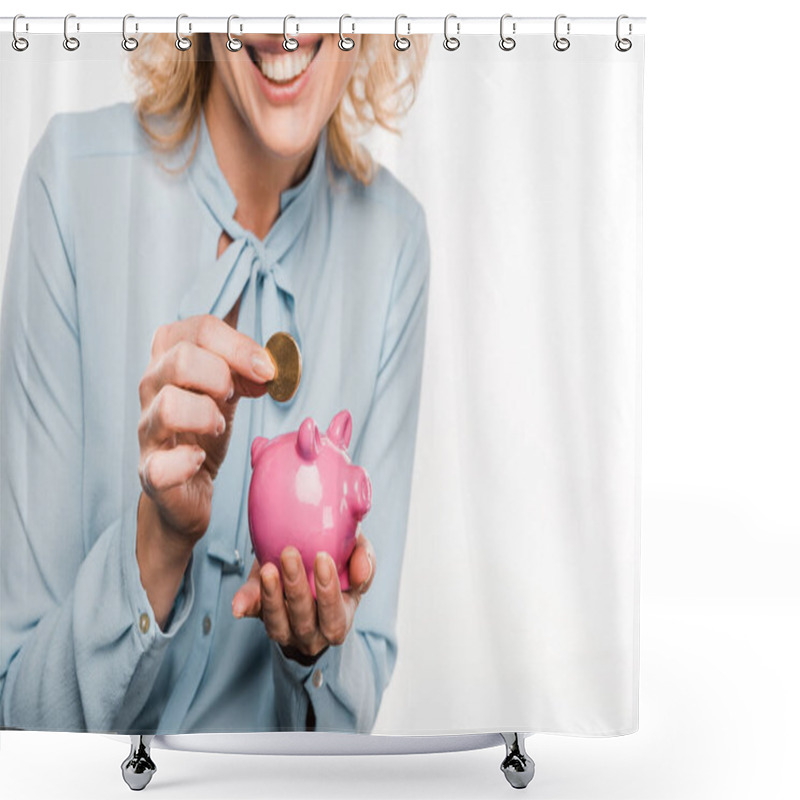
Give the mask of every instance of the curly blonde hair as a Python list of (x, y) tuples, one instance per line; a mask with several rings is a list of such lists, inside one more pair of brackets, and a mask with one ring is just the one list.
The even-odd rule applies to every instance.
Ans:
[[(327, 124), (329, 150), (336, 164), (362, 183), (368, 184), (374, 176), (376, 167), (369, 151), (357, 140), (375, 124), (398, 134), (397, 121), (406, 114), (415, 100), (427, 56), (429, 36), (414, 36), (413, 46), (404, 51), (396, 50), (393, 35), (362, 34), (357, 64), (344, 93)], [(195, 130), (195, 140), (189, 160), (194, 156), (199, 131), (198, 120), (210, 87), (214, 64), (209, 33), (194, 35), (194, 45), (190, 51), (178, 53), (171, 34), (144, 34), (140, 36), (140, 46), (131, 54), (130, 65), (136, 88), (136, 110), (140, 124), (155, 146), (162, 150), (171, 150), (183, 142)]]

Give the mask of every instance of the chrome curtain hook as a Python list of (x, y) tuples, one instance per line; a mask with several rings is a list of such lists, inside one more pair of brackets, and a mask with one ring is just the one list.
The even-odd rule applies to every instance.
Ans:
[[(617, 17), (616, 24), (616, 39), (615, 46), (618, 51), (622, 52), (626, 52), (630, 50), (632, 46), (632, 41), (628, 38), (621, 38), (621, 20), (630, 18), (626, 15), (621, 15)], [(628, 27), (629, 36), (632, 32), (632, 26), (629, 22)]]
[(134, 15), (130, 14), (126, 14), (123, 18), (122, 25), (122, 36), (121, 47), (128, 52), (134, 51), (139, 46), (139, 42), (135, 37), (127, 36), (127, 23), (129, 19), (135, 19)]
[[(185, 51), (189, 49), (192, 44), (191, 40), (183, 36), (180, 31), (181, 20), (189, 18), (187, 14), (179, 14), (176, 19), (176, 38), (175, 45), (178, 50)], [(191, 31), (191, 24), (188, 29)]]
[[(401, 19), (409, 19), (406, 15), (403, 14), (396, 16), (394, 29), (395, 33), (395, 38), (394, 45), (395, 49), (402, 52), (408, 50), (411, 46), (411, 40), (406, 37), (401, 37), (399, 34), (399, 23)], [(410, 33), (410, 23), (407, 23), (408, 33)]]
[(226, 47), (231, 52), (237, 52), (242, 49), (243, 43), (240, 39), (233, 37), (231, 30), (231, 24), (233, 20), (239, 19), (238, 15), (232, 15), (228, 17), (227, 26), (227, 38)]
[[(516, 45), (515, 39), (509, 36), (504, 36), (504, 24), (506, 19), (512, 18), (512, 14), (503, 14), (500, 20), (500, 38), (499, 47), (506, 52), (513, 50)], [(512, 25), (512, 29), (515, 33), (515, 22)]]
[(284, 38), (283, 47), (286, 51), (291, 52), (295, 51), (299, 46), (298, 40), (293, 38), (288, 35), (288, 22), (291, 18), (293, 20), (297, 18), (291, 15), (287, 15), (284, 19), (283, 32)]
[[(554, 34), (555, 40), (553, 44), (554, 48), (560, 52), (563, 52), (569, 49), (571, 43), (565, 36), (559, 36), (559, 20), (568, 18), (565, 14), (560, 14), (555, 17), (554, 26)], [(570, 23), (567, 21), (566, 30), (568, 36), (570, 32)]]
[(25, 15), (19, 14), (13, 18), (12, 29), (12, 46), (15, 51), (22, 52), (28, 48), (30, 42), (25, 38), (19, 36), (17, 32), (17, 24), (19, 19), (25, 19)]
[[(458, 49), (460, 45), (460, 40), (456, 37), (452, 37), (448, 35), (448, 24), (450, 19), (457, 19), (456, 14), (448, 14), (444, 20), (444, 38), (443, 45), (445, 49), (452, 52)], [(456, 22), (456, 32), (460, 32), (460, 23)]]
[[(343, 51), (349, 51), (353, 49), (355, 45), (355, 41), (349, 37), (345, 37), (343, 33), (343, 24), (345, 19), (353, 19), (349, 14), (345, 14), (340, 17), (339, 24), (339, 39), (338, 46)], [(353, 31), (355, 30), (355, 26), (353, 25)]]
[[(70, 52), (77, 50), (80, 45), (80, 41), (75, 37), (69, 35), (68, 28), (69, 19), (73, 19), (77, 16), (74, 14), (67, 14), (64, 19), (64, 36), (63, 47)], [(76, 23), (76, 29), (79, 30), (79, 24)]]

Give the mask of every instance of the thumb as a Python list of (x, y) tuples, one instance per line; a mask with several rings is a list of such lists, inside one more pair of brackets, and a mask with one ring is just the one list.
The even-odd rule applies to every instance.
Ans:
[(232, 602), (232, 610), (234, 617), (238, 618), (249, 617), (260, 617), (261, 607), (260, 570), (260, 566), (256, 558), (246, 583), (235, 593)]

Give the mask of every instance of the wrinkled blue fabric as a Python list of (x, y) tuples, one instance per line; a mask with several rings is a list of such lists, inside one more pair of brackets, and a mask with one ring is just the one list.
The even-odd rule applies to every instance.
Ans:
[[(31, 729), (159, 733), (304, 730), (311, 704), (317, 730), (369, 732), (397, 657), (395, 622), (409, 501), (423, 357), (429, 264), (425, 213), (412, 195), (383, 167), (366, 187), (333, 164), (323, 133), (306, 177), (281, 194), (280, 215), (263, 241), (234, 221), (236, 200), (223, 177), (202, 117), (195, 155), (185, 170), (193, 140), (168, 156), (157, 154), (141, 129), (131, 105), (122, 103), (95, 111), (55, 115), (31, 156), (20, 188), (3, 292), (0, 370), (0, 725)], [(278, 329), (291, 331), (303, 350), (303, 378), (295, 398), (283, 405), (266, 398), (240, 400), (226, 459), (216, 481), (210, 527), (195, 548), (165, 630), (160, 630), (140, 580), (135, 550), (138, 500), (138, 384), (149, 362), (151, 338), (159, 325), (197, 314), (224, 316), (241, 296), (238, 329), (262, 342)], [(278, 436), (312, 416), (323, 430), (342, 407), (353, 414), (352, 459), (366, 468), (373, 483), (373, 506), (362, 527), (376, 550), (377, 572), (344, 645), (330, 648), (310, 667), (286, 658), (256, 619), (235, 620), (230, 603), (253, 563), (245, 508), (250, 474), (249, 445), (255, 435)], [(218, 259), (216, 253), (223, 230), (233, 241)]]

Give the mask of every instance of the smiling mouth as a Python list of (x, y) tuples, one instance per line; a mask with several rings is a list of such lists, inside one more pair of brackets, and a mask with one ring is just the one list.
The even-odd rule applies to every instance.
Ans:
[(291, 52), (284, 51), (280, 53), (261, 52), (251, 45), (246, 46), (249, 57), (265, 78), (278, 85), (287, 85), (304, 73), (319, 51), (322, 44), (322, 38), (312, 47), (301, 47)]

